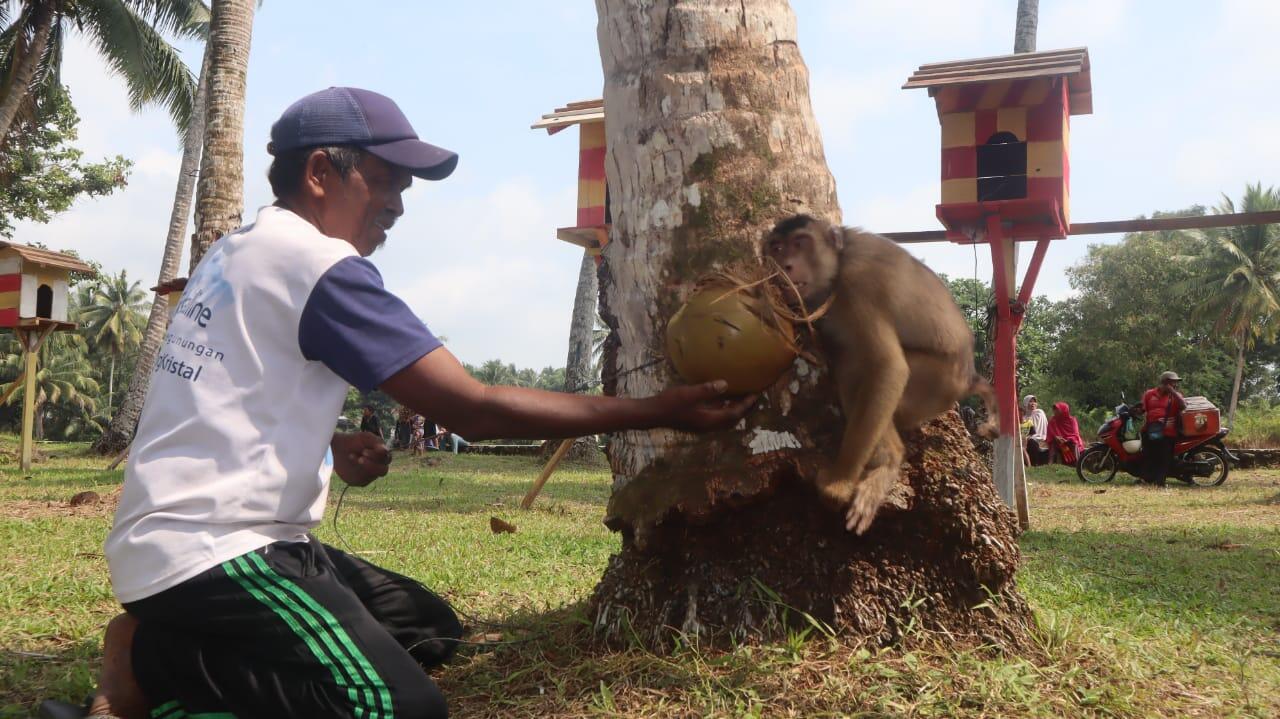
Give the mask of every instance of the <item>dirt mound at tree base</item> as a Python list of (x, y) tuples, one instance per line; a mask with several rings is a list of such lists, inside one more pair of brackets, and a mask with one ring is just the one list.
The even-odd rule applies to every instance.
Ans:
[(801, 611), (842, 635), (882, 643), (892, 642), (913, 626), (1010, 646), (1024, 646), (1032, 613), (1012, 582), (1020, 559), (1016, 519), (998, 497), (985, 462), (977, 456), (958, 416), (952, 413), (907, 435), (903, 479), (889, 506), (883, 507), (868, 533), (860, 537), (844, 530), (842, 514), (822, 504), (811, 483), (797, 476), (779, 477), (769, 495), (740, 510), (724, 512), (706, 524), (694, 525), (670, 519), (650, 530), (643, 551), (626, 531), (621, 552), (613, 557), (591, 600), (589, 613), (600, 636), (610, 642), (637, 638), (655, 648), (669, 646), (675, 632), (713, 642), (773, 637), (808, 623)]

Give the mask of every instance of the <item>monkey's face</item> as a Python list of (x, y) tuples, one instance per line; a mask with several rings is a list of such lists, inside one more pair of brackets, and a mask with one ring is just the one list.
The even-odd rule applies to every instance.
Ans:
[(809, 225), (784, 234), (775, 232), (766, 236), (762, 249), (764, 257), (773, 260), (786, 274), (796, 287), (805, 303), (810, 306), (824, 301), (829, 294), (836, 273), (837, 257), (835, 251), (825, 241), (824, 234), (814, 225)]

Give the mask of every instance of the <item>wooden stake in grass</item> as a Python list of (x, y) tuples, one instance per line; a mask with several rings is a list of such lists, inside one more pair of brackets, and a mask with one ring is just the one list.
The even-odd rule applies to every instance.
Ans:
[(566, 438), (561, 443), (544, 468), (542, 473), (534, 483), (522, 501), (521, 505), (522, 509), (529, 509), (544, 485), (574, 442), (576, 438)]

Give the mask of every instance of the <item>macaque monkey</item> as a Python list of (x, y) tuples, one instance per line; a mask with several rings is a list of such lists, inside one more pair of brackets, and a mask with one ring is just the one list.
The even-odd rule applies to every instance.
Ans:
[[(972, 333), (946, 286), (934, 273), (891, 240), (856, 229), (834, 226), (804, 214), (780, 221), (762, 241), (762, 258), (774, 261), (796, 287), (808, 312), (831, 300), (827, 313), (816, 322), (846, 422), (837, 461), (818, 475), (819, 491), (846, 511), (846, 528), (862, 535), (898, 479), (904, 448), (899, 432), (911, 430), (951, 409), (958, 399), (978, 393), (990, 409), (995, 406), (991, 385), (976, 374)], [(994, 417), (980, 431), (993, 435)]]

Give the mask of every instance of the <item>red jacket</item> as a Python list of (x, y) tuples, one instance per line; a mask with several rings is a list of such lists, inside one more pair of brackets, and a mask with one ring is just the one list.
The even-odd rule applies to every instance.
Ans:
[(1147, 390), (1143, 395), (1142, 402), (1145, 412), (1145, 423), (1149, 424), (1153, 422), (1164, 421), (1164, 433), (1166, 437), (1177, 437), (1177, 419), (1180, 413), (1186, 406), (1185, 399), (1177, 392), (1172, 390), (1166, 395), (1162, 395), (1159, 387)]

